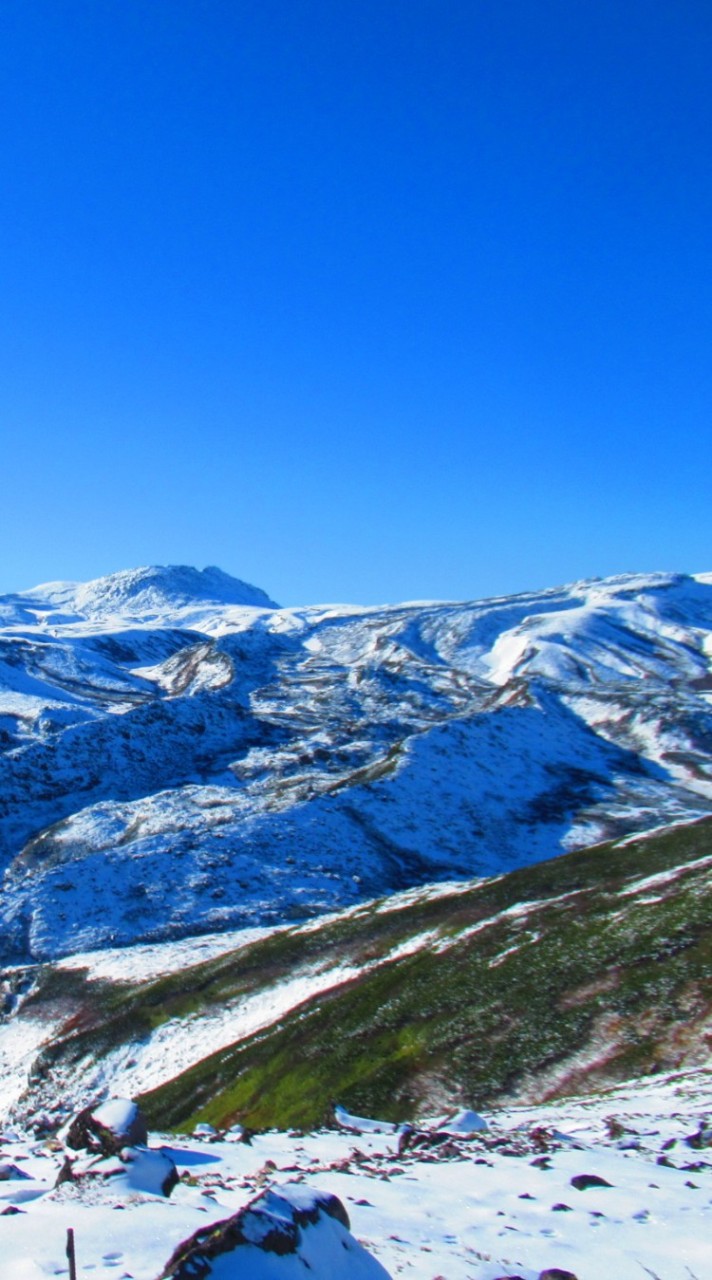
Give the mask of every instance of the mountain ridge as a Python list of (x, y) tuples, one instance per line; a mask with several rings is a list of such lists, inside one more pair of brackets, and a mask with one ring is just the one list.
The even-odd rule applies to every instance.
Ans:
[[(306, 917), (432, 879), (491, 875), (574, 848), (712, 812), (712, 575), (626, 575), (479, 602), (277, 608), (256, 588), (246, 588), (253, 604), (233, 603), (245, 585), (215, 569), (200, 571), (178, 566), (127, 571), (87, 585), (87, 617), (62, 612), (31, 592), (0, 599), (0, 862), (5, 875), (0, 917), (0, 956), (17, 960)], [(60, 583), (53, 604), (76, 603), (83, 589)], [(163, 610), (146, 609), (146, 595), (163, 582)], [(232, 598), (225, 604), (208, 598), (221, 590)]]

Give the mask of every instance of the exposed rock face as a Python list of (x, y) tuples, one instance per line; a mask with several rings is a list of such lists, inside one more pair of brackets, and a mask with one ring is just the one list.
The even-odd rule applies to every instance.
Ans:
[(314, 1280), (387, 1280), (388, 1274), (378, 1261), (366, 1252), (350, 1233), (348, 1213), (335, 1195), (294, 1184), (287, 1184), (265, 1192), (230, 1218), (198, 1231), (175, 1250), (158, 1280), (218, 1280), (233, 1274), (230, 1263), (234, 1261), (234, 1274), (248, 1276), (253, 1280), (282, 1275), (277, 1259), (283, 1262), (285, 1280), (296, 1273), (292, 1268), (296, 1262), (300, 1274), (306, 1269)]

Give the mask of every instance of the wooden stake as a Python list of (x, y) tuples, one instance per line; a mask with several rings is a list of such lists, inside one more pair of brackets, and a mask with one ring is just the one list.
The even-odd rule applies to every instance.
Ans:
[(75, 1253), (74, 1232), (72, 1228), (68, 1228), (67, 1233), (66, 1254), (69, 1264), (69, 1280), (77, 1280), (76, 1263)]

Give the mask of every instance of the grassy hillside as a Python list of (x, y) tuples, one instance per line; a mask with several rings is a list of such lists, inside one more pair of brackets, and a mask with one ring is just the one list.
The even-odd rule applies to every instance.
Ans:
[[(140, 1099), (153, 1126), (184, 1128), (204, 1119), (220, 1125), (237, 1119), (254, 1126), (314, 1125), (324, 1119), (332, 1097), (354, 1110), (398, 1120), (448, 1100), (488, 1107), (507, 1096), (545, 1097), (699, 1060), (709, 1046), (712, 960), (709, 928), (712, 866), (712, 818), (639, 839), (602, 845), (455, 890), (369, 904), (355, 912), (318, 924), (281, 931), (246, 948), (149, 983), (92, 983), (86, 973), (48, 968), (26, 1008), (29, 1014), (65, 1002), (68, 1019), (61, 1034), (35, 1065), (35, 1080), (48, 1083), (54, 1072), (109, 1053), (115, 1046), (139, 1040), (165, 1021), (218, 1009), (316, 966), (335, 968), (333, 986), (256, 1035), (205, 1058)], [(356, 966), (360, 976), (340, 982), (338, 966)]]

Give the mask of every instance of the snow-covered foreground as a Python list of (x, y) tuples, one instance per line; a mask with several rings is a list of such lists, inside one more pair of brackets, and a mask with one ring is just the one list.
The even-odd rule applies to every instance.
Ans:
[[(398, 1133), (327, 1131), (309, 1134), (271, 1132), (255, 1136), (250, 1146), (230, 1139), (218, 1141), (151, 1137), (151, 1145), (169, 1149), (182, 1177), (169, 1199), (137, 1192), (125, 1183), (82, 1189), (68, 1183), (52, 1190), (63, 1155), (58, 1145), (4, 1132), (1, 1159), (23, 1174), (0, 1179), (0, 1276), (22, 1280), (69, 1274), (65, 1248), (67, 1227), (75, 1231), (78, 1276), (102, 1280), (155, 1280), (177, 1244), (198, 1229), (231, 1215), (267, 1187), (295, 1182), (337, 1195), (347, 1209), (353, 1234), (390, 1274), (420, 1280), (497, 1280), (500, 1276), (535, 1280), (548, 1268), (559, 1268), (583, 1280), (644, 1280), (711, 1280), (709, 1241), (712, 1222), (712, 1154), (704, 1128), (712, 1099), (712, 1072), (700, 1071), (655, 1077), (589, 1099), (574, 1099), (527, 1110), (518, 1107), (489, 1116), (490, 1130), (431, 1145), (413, 1142), (398, 1154)], [(590, 1174), (608, 1183), (578, 1189), (572, 1180)], [(272, 1256), (269, 1275), (293, 1275)], [(230, 1270), (219, 1275), (261, 1277), (262, 1270)]]

